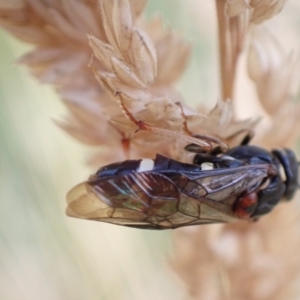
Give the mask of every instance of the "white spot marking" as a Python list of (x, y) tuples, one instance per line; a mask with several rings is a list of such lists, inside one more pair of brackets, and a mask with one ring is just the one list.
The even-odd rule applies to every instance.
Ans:
[(213, 163), (209, 162), (204, 162), (206, 163), (202, 163), (201, 166), (201, 170), (213, 170), (214, 168), (214, 167)]
[(222, 155), (222, 159), (229, 160), (234, 160), (236, 159), (232, 157), (227, 155)]
[(138, 167), (137, 172), (142, 172), (149, 171), (153, 170), (154, 164), (154, 160), (146, 158), (147, 159), (142, 159), (140, 163), (139, 168)]
[(287, 179), (285, 170), (282, 164), (280, 162), (279, 167), (279, 172), (281, 179), (285, 182)]

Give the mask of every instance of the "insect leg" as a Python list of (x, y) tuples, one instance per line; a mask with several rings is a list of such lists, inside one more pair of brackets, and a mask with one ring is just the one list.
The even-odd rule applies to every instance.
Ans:
[(244, 138), (241, 143), (241, 145), (248, 145), (254, 136), (254, 131), (251, 129), (249, 129), (247, 134)]
[(235, 138), (242, 133), (244, 132), (248, 133), (244, 136), (239, 144), (242, 145), (248, 145), (252, 139), (254, 135), (254, 131), (251, 129), (243, 129), (233, 134), (226, 139), (230, 139), (230, 140)]

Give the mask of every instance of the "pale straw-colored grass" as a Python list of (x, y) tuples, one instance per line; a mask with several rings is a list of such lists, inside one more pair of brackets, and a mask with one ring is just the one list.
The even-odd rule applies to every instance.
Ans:
[[(89, 163), (96, 168), (104, 164), (129, 158), (153, 157), (157, 152), (182, 161), (190, 159), (182, 149), (186, 144), (194, 142), (205, 148), (215, 144), (235, 146), (248, 130), (260, 129), (255, 142), (267, 148), (278, 146), (292, 146), (297, 136), (299, 124), (299, 107), (292, 102), (296, 92), (298, 56), (290, 54), (269, 31), (263, 28), (263, 22), (277, 14), (286, 1), (267, 1), (217, 0), (216, 5), (219, 33), (219, 45), (221, 90), (219, 100), (214, 108), (209, 112), (202, 107), (192, 108), (187, 105), (175, 85), (188, 63), (191, 47), (185, 40), (184, 36), (164, 27), (160, 16), (156, 16), (146, 22), (142, 14), (147, 1), (120, 0), (78, 1), (71, 0), (51, 1), (20, 0), (0, 3), (0, 25), (11, 34), (35, 47), (17, 61), (27, 65), (34, 76), (44, 83), (54, 85), (69, 113), (64, 119), (54, 121), (63, 129), (82, 143), (98, 147), (98, 152), (89, 158)], [(203, 226), (178, 230), (174, 234), (174, 250), (171, 256), (171, 266), (184, 283), (189, 296), (194, 299), (296, 299), (295, 286), (299, 278), (300, 260), (298, 253), (300, 238), (297, 228), (299, 215), (293, 203), (277, 206), (275, 211), (255, 224), (239, 224)], [(256, 90), (262, 113), (249, 119), (240, 119), (236, 109), (237, 71), (239, 62), (247, 70)], [(259, 116), (266, 116), (269, 121), (268, 126), (257, 125)], [(204, 139), (195, 139), (190, 132), (203, 135)], [(138, 120), (143, 122), (144, 126), (138, 126)], [(243, 55), (248, 58), (241, 61)], [(136, 296), (140, 294), (137, 287)]]

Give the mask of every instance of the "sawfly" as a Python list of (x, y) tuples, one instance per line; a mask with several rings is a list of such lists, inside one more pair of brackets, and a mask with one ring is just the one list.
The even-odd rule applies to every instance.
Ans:
[[(298, 187), (298, 164), (294, 151), (287, 149), (277, 149), (270, 152), (260, 147), (244, 144), (223, 152), (214, 150), (210, 153), (196, 153), (192, 164), (183, 163), (158, 154), (155, 159), (126, 160), (122, 162), (110, 164), (101, 168), (85, 182), (73, 188), (67, 195), (68, 206), (67, 215), (79, 218), (144, 229), (172, 229), (184, 226), (215, 223), (230, 222), (242, 219), (257, 220), (263, 215), (269, 213), (279, 202), (292, 199)], [(190, 144), (185, 149), (192, 152), (199, 152), (196, 145)]]

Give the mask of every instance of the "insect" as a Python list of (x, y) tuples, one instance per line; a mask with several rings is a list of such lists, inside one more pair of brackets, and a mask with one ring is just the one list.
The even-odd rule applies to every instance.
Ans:
[[(243, 219), (256, 220), (273, 209), (282, 200), (291, 200), (298, 188), (299, 165), (294, 152), (288, 149), (281, 149), (270, 152), (259, 147), (248, 145), (254, 133), (250, 130), (239, 146), (230, 149), (221, 141), (215, 138), (194, 134), (189, 131), (181, 103), (176, 103), (181, 111), (185, 135), (180, 135), (154, 127), (136, 119), (125, 106), (122, 94), (118, 92), (116, 96), (123, 112), (129, 120), (138, 126), (139, 130), (146, 130), (185, 140), (193, 141), (184, 149), (195, 154), (192, 164), (187, 164), (159, 155), (154, 159), (129, 160), (108, 165), (101, 168), (85, 182), (74, 187), (67, 195), (68, 208), (66, 212), (69, 216), (143, 229), (172, 229), (184, 226), (203, 224), (232, 222)], [(214, 148), (211, 147), (213, 143), (219, 145)]]
[[(85, 182), (72, 189), (67, 196), (68, 205), (67, 214), (73, 217), (99, 221), (143, 229), (172, 229), (184, 226), (214, 223), (230, 222), (242, 219), (256, 220), (273, 209), (282, 200), (288, 200), (292, 199), (298, 187), (298, 163), (293, 151), (288, 149), (274, 150), (270, 152), (259, 147), (242, 144), (223, 153), (217, 149), (210, 153), (196, 153), (192, 164), (187, 164), (159, 155), (154, 159), (129, 160), (108, 165), (101, 168)], [(198, 152), (196, 145), (187, 145), (186, 150), (194, 152)]]

